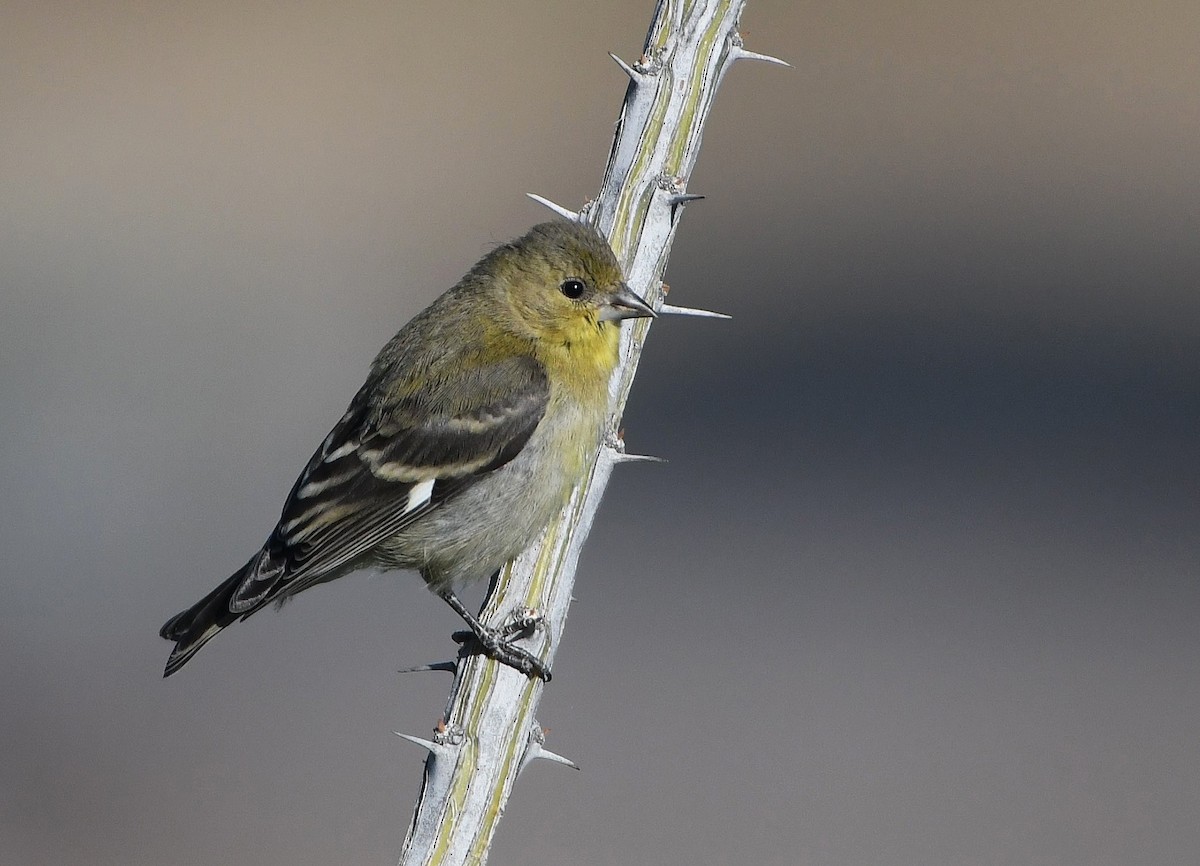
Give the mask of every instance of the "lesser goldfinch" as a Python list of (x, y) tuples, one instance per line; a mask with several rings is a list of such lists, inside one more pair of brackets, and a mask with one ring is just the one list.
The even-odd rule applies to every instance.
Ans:
[(656, 313), (625, 284), (619, 263), (601, 233), (586, 224), (561, 221), (542, 224), (487, 254), (454, 286), (403, 327), (376, 356), (364, 385), (300, 474), (266, 543), (244, 566), (196, 604), (167, 621), (159, 634), (175, 643), (163, 676), (172, 675), (220, 630), (274, 602), (366, 566), (413, 569), (466, 620), (489, 654), (531, 676), (550, 677), (541, 661), (480, 624), (453, 594), (454, 585), (491, 576), (524, 549), (559, 511), (596, 454), (607, 412), (609, 379), (618, 361), (619, 321)]

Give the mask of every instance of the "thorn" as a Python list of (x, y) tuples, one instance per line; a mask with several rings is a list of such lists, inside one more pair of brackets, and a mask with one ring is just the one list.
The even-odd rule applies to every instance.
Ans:
[(574, 762), (565, 757), (539, 746), (535, 751), (532, 759), (543, 759), (562, 764), (578, 770), (582, 769)]
[(624, 427), (618, 433), (616, 438), (612, 438), (611, 433), (606, 438), (603, 449), (614, 464), (623, 463), (635, 463), (642, 462), (667, 463), (667, 459), (646, 455), (630, 454), (626, 452), (624, 440)]
[(665, 193), (665, 201), (671, 209), (671, 218), (673, 222), (677, 218), (679, 210), (682, 206), (692, 201), (703, 199), (704, 195), (684, 193), (687, 179), (683, 176), (664, 173), (659, 175), (656, 181), (657, 188)]
[(426, 749), (431, 753), (435, 755), (441, 754), (444, 750), (444, 746), (438, 743), (411, 735), (404, 734), (399, 732), (392, 732), (403, 739)]
[(663, 315), (674, 315), (711, 318), (724, 319), (731, 319), (731, 315), (695, 308), (683, 307), (664, 303), (656, 311)]
[(411, 735), (393, 732), (398, 736), (407, 741), (423, 747), (436, 756), (444, 753), (448, 745), (453, 746), (461, 745), (467, 737), (463, 728), (460, 724), (447, 725), (444, 718), (439, 718), (434, 730), (433, 740), (429, 740)]
[(656, 456), (632, 454), (611, 447), (608, 449), (614, 463), (664, 463), (668, 462), (665, 458), (655, 457)]
[(522, 772), (529, 764), (538, 759), (543, 759), (569, 766), (577, 770), (581, 769), (576, 763), (558, 754), (544, 748), (545, 739), (548, 728), (544, 728), (535, 720), (530, 729), (525, 752), (522, 758), (518, 773)]
[(545, 197), (532, 193), (526, 193), (527, 197), (538, 203), (543, 205), (563, 217), (577, 223), (580, 219), (579, 214), (553, 202)]
[(642, 73), (622, 60), (619, 56), (612, 52), (609, 52), (609, 55), (627, 75), (635, 85), (640, 84), (643, 77)]
[(397, 670), (398, 673), (426, 672), (427, 671), (444, 671), (453, 673), (457, 673), (457, 663), (454, 661), (444, 661), (440, 662), (434, 662), (422, 665)]
[(667, 202), (671, 210), (671, 219), (673, 223), (678, 219), (680, 212), (685, 205), (693, 201), (701, 200), (706, 197), (700, 194), (678, 193), (667, 195)]
[(747, 50), (739, 46), (735, 46), (730, 53), (731, 60), (746, 60), (759, 61), (782, 66), (792, 68), (791, 64), (781, 59), (768, 55)]

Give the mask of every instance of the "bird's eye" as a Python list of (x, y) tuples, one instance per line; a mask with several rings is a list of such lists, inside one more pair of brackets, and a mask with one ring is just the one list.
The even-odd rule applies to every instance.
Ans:
[(573, 300), (578, 299), (585, 293), (585, 285), (580, 279), (571, 278), (562, 282), (559, 287), (562, 294), (566, 297)]

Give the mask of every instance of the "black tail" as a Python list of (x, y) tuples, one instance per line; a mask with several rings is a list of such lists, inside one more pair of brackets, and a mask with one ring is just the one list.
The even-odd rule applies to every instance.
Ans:
[(176, 615), (166, 622), (160, 631), (160, 637), (177, 642), (167, 662), (164, 677), (169, 676), (179, 670), (207, 641), (236, 620), (252, 613), (254, 609), (248, 612), (239, 614), (230, 611), (230, 601), (248, 571), (258, 560), (257, 554), (249, 563), (190, 608)]

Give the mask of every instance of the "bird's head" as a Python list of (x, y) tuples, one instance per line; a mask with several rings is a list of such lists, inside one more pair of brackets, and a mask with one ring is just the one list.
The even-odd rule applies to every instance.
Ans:
[(497, 264), (503, 275), (512, 306), (538, 339), (564, 345), (577, 351), (612, 347), (615, 352), (617, 324), (622, 319), (656, 316), (652, 308), (626, 285), (620, 266), (606, 239), (594, 227), (576, 222), (556, 221), (536, 225), (524, 236), (512, 242)]

